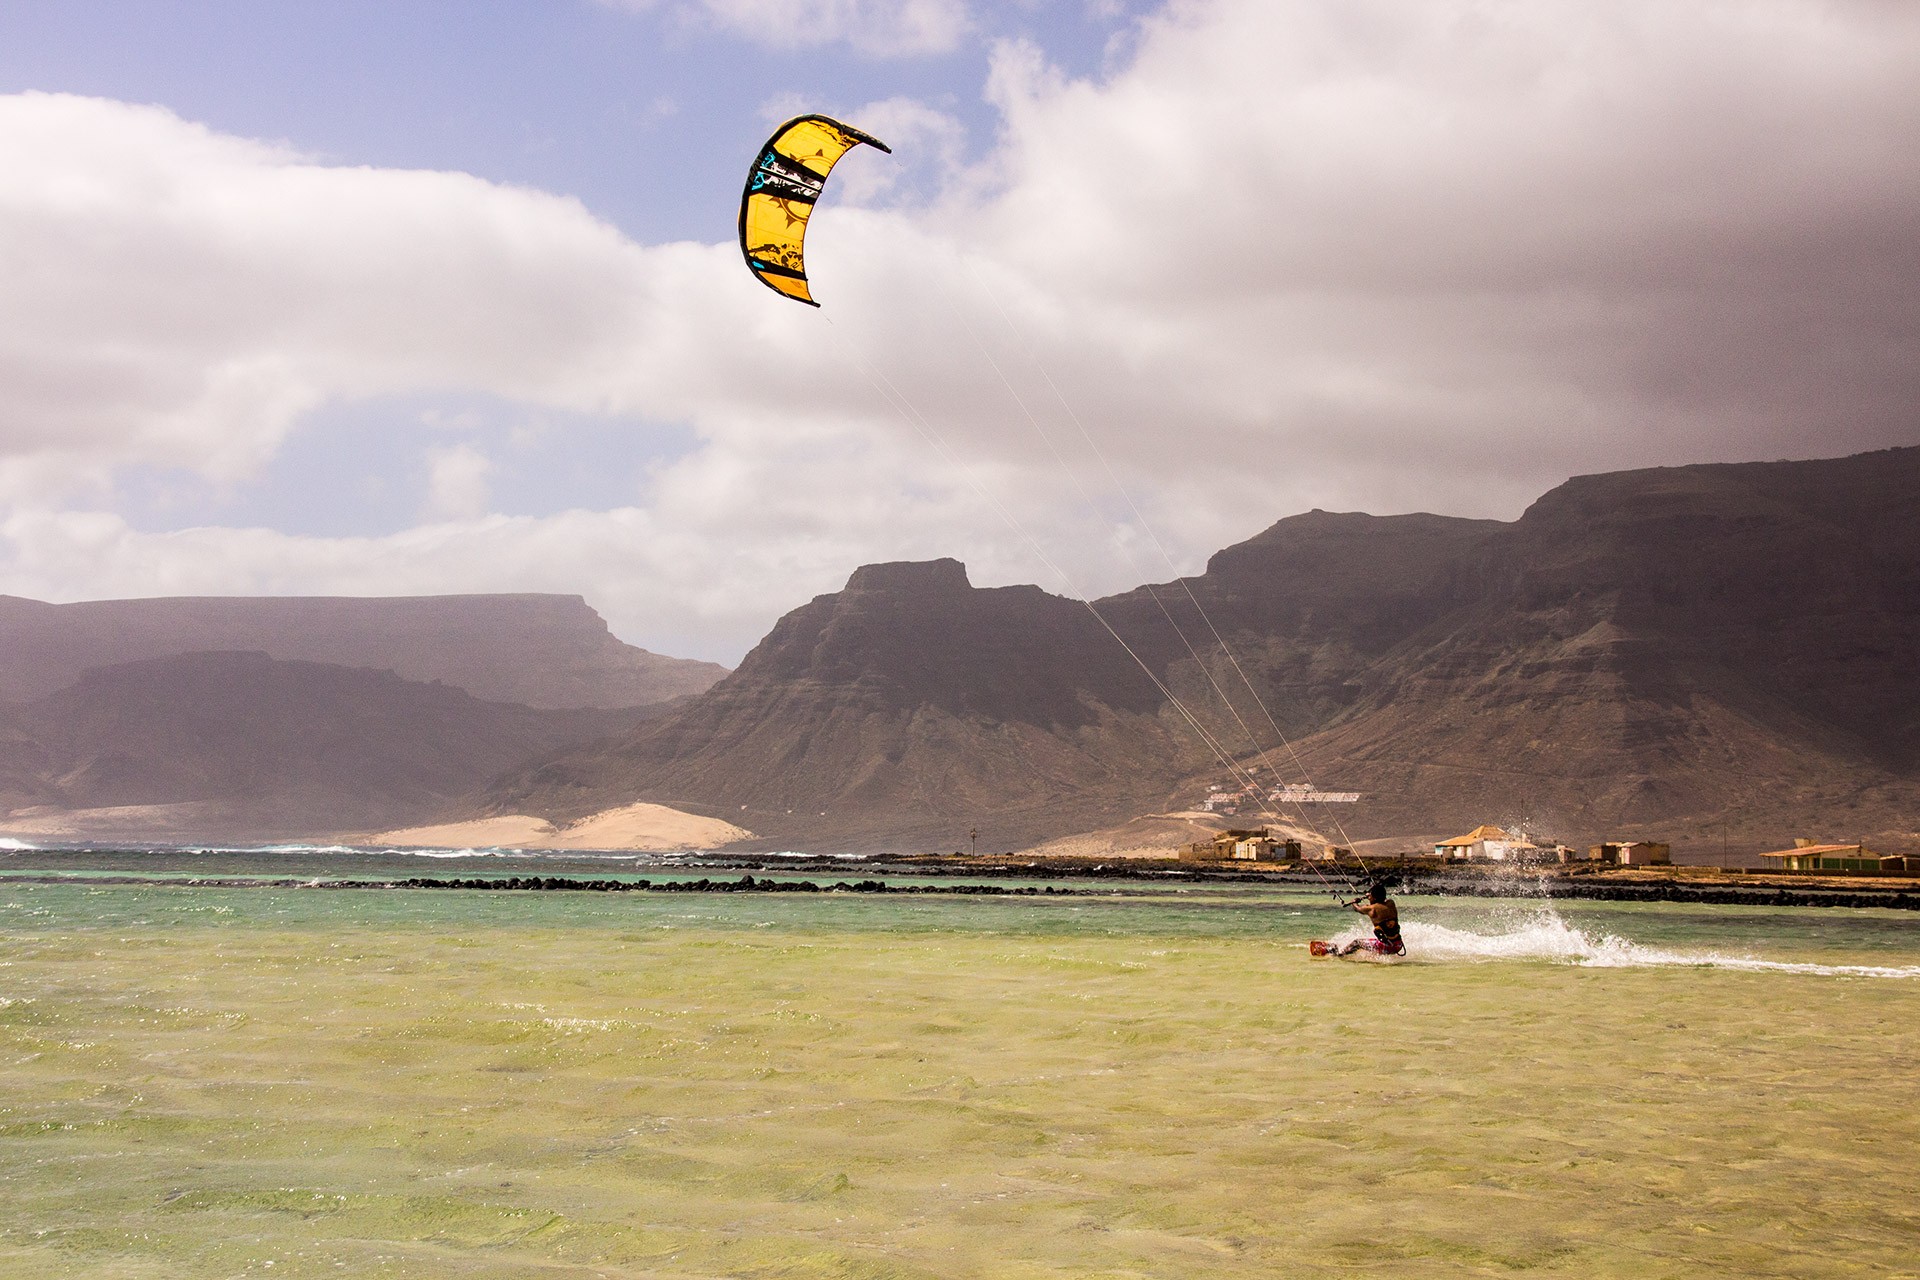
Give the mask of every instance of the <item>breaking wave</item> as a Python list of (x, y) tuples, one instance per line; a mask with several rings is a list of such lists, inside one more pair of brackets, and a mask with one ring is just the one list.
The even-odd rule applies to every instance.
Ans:
[(37, 847), (29, 843), (10, 837), (0, 837), (0, 852), (18, 852), (37, 851)]
[(232, 847), (214, 846), (203, 848), (200, 852), (215, 853), (264, 854), (352, 854), (364, 851), (352, 846), (337, 844), (278, 843), (253, 846), (236, 846)]
[[(1402, 930), (1409, 952), (1402, 962), (1433, 963), (1509, 960), (1539, 960), (1596, 968), (1687, 967), (1832, 976), (1907, 979), (1920, 978), (1920, 965), (1889, 966), (1769, 960), (1721, 952), (1676, 950), (1641, 944), (1611, 933), (1595, 937), (1571, 925), (1551, 910), (1540, 912), (1506, 932), (1484, 934), (1431, 923), (1402, 921)], [(1333, 940), (1340, 943), (1362, 934), (1354, 932)]]

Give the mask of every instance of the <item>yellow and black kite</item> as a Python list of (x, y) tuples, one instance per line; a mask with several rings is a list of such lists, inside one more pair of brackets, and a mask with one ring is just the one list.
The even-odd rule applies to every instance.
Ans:
[(783, 123), (762, 149), (748, 176), (739, 217), (740, 243), (747, 263), (761, 282), (785, 296), (818, 307), (811, 296), (804, 267), (803, 247), (807, 221), (834, 164), (852, 147), (864, 143), (890, 154), (888, 146), (867, 134), (821, 115), (804, 115)]

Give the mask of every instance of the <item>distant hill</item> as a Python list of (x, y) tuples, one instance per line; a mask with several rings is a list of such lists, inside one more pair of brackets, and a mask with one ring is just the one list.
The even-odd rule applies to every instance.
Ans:
[[(1204, 575), (1097, 601), (1099, 612), (1226, 748), (1252, 764), (1264, 748), (1277, 773), (1368, 793), (1342, 821), (1351, 836), (1446, 832), (1491, 820), (1577, 839), (1636, 832), (1770, 844), (1813, 832), (1920, 842), (1920, 448), (1834, 460), (1667, 468), (1577, 478), (1545, 495), (1516, 522), (1308, 512), (1214, 556)], [(865, 567), (840, 591), (789, 613), (729, 679), (615, 744), (568, 752), (508, 777), (490, 794), (493, 808), (570, 816), (637, 798), (736, 815), (771, 841), (808, 846), (952, 848), (978, 822), (997, 847), (1119, 820), (1198, 795), (1227, 772), (1087, 607), (1030, 588), (972, 589), (956, 561)]]
[(446, 682), (480, 698), (546, 708), (625, 707), (655, 704), (702, 691), (726, 673), (717, 664), (660, 656), (616, 640), (600, 616), (576, 595), (503, 594), (412, 597), (181, 597), (54, 604), (0, 595), (0, 702), (26, 702), (70, 685), (88, 668), (194, 652), (254, 649), (275, 658), (390, 670), (408, 679)]
[(451, 686), (405, 680), (390, 672), (270, 658), (258, 652), (205, 652), (90, 669), (76, 683), (29, 704), (0, 709), (0, 812), (42, 806), (65, 810), (157, 806), (168, 811), (152, 821), (150, 836), (260, 837), (371, 828), (434, 820), (458, 809), (488, 780), (530, 757), (632, 728), (647, 711), (547, 710), (483, 701)]
[(841, 590), (788, 613), (729, 677), (680, 710), (614, 744), (561, 755), (495, 786), (492, 809), (569, 819), (612, 806), (608, 797), (635, 797), (723, 817), (782, 841), (884, 847), (904, 838), (953, 844), (972, 814), (1022, 815), (1023, 831), (1098, 818), (1115, 797), (1164, 791), (1169, 759), (1198, 760), (1195, 746), (1169, 728), (1159, 692), (1083, 605), (1025, 586), (981, 590), (969, 586), (963, 566), (952, 560), (865, 566)]

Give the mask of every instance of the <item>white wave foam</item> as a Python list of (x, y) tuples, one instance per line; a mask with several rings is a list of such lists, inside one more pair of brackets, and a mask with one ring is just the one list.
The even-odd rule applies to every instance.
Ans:
[(489, 846), (485, 847), (437, 848), (395, 847), (362, 851), (397, 857), (437, 859), (507, 859), (536, 863), (562, 861), (571, 862), (598, 862), (628, 864), (637, 862), (641, 859), (629, 850), (609, 853), (570, 850), (564, 851)]
[[(1402, 932), (1407, 945), (1407, 958), (1415, 962), (1445, 962), (1509, 960), (1541, 960), (1596, 968), (1657, 967), (1692, 967), (1818, 975), (1907, 979), (1920, 978), (1920, 965), (1889, 966), (1780, 961), (1709, 951), (1682, 951), (1644, 945), (1610, 933), (1596, 938), (1571, 925), (1553, 911), (1545, 909), (1506, 933), (1482, 934), (1431, 923), (1402, 921)], [(1332, 940), (1340, 944), (1364, 934), (1356, 930)]]
[(0, 837), (0, 851), (10, 852), (37, 851), (37, 847), (24, 841), (9, 837)]
[(252, 846), (209, 846), (200, 848), (200, 852), (230, 854), (347, 854), (364, 853), (363, 849), (341, 844), (320, 844), (283, 843)]

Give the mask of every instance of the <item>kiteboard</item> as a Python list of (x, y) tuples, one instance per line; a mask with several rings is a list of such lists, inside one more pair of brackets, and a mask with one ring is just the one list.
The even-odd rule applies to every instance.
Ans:
[(1311, 940), (1308, 944), (1310, 958), (1319, 959), (1335, 958), (1353, 961), (1388, 963), (1398, 961), (1405, 955), (1404, 951), (1397, 953), (1381, 953), (1364, 946), (1350, 953), (1343, 953), (1340, 944), (1332, 941)]

